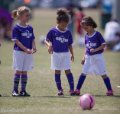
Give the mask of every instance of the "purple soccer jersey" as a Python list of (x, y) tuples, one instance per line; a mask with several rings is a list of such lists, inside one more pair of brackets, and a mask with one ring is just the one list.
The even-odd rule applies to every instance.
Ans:
[(59, 30), (57, 27), (55, 27), (51, 29), (48, 33), (46, 37), (46, 40), (51, 42), (53, 47), (53, 51), (58, 53), (63, 52), (68, 52), (69, 50), (69, 46), (72, 45), (73, 41), (73, 39), (70, 31), (67, 29), (64, 31)]
[[(33, 28), (29, 25), (28, 25), (24, 27), (17, 24), (16, 24), (13, 29), (12, 36), (12, 40), (19, 40), (26, 48), (31, 49), (32, 49), (32, 43), (35, 38), (33, 31)], [(14, 45), (14, 50), (23, 51), (20, 47), (15, 44)]]
[(86, 50), (86, 54), (89, 55), (93, 55), (102, 53), (104, 50), (105, 49), (100, 50), (96, 52), (92, 53), (90, 51), (91, 48), (95, 49), (99, 47), (100, 46), (105, 43), (105, 41), (101, 34), (102, 33), (97, 32), (99, 31), (94, 31), (96, 32), (91, 36), (86, 35), (88, 34), (85, 35), (85, 40)]

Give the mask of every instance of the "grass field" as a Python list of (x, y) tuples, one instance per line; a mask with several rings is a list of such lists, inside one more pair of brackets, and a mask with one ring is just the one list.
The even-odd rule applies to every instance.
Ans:
[[(92, 111), (82, 111), (78, 104), (78, 101), (79, 97), (73, 97), (69, 96), (68, 91), (69, 89), (66, 77), (65, 76), (63, 71), (62, 76), (62, 83), (64, 88), (65, 94), (63, 97), (60, 97), (56, 96), (57, 90), (54, 81), (54, 72), (50, 70), (50, 55), (48, 55), (47, 50), (44, 46), (39, 45), (39, 37), (40, 35), (44, 35), (47, 33), (48, 29), (54, 25), (55, 25), (56, 20), (55, 19), (56, 14), (54, 10), (36, 10), (34, 14), (34, 18), (30, 23), (33, 25), (35, 34), (36, 36), (36, 40), (38, 52), (34, 55), (35, 61), (35, 66), (34, 70), (29, 73), (30, 76), (29, 81), (27, 88), (27, 90), (31, 95), (31, 97), (27, 98), (19, 98), (21, 97), (16, 98), (11, 96), (12, 86), (13, 75), (14, 73), (12, 69), (12, 55), (13, 43), (10, 43), (6, 41), (4, 41), (0, 50), (0, 58), (2, 62), (0, 66), (0, 93), (1, 93), (3, 97), (0, 97), (0, 114), (15, 114), (13, 113), (20, 114), (34, 114), (32, 113), (39, 114), (120, 114), (120, 90), (115, 86), (120, 85), (120, 53), (110, 52), (106, 51), (104, 54), (106, 60), (106, 64), (109, 76), (110, 76), (113, 87), (115, 94), (115, 96), (111, 97), (107, 97), (106, 94), (106, 89), (100, 76), (88, 76), (84, 84), (81, 92), (82, 94), (86, 93), (90, 93), (94, 95), (95, 96), (96, 104)], [(82, 58), (83, 50), (85, 49), (77, 47), (74, 47), (75, 55), (75, 61), (72, 65), (72, 71), (74, 75), (75, 81), (75, 86), (76, 84), (82, 67), (80, 63)], [(89, 10), (91, 11), (87, 11), (84, 13), (91, 15), (98, 22), (99, 16), (97, 11)]]

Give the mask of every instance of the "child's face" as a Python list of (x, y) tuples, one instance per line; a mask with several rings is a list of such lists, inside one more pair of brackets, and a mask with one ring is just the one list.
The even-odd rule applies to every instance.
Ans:
[(25, 12), (20, 16), (20, 20), (25, 23), (27, 23), (29, 21), (30, 17), (30, 16), (29, 12)]
[(93, 28), (92, 26), (88, 26), (84, 24), (81, 25), (82, 27), (86, 32), (89, 32), (94, 29)]
[(68, 23), (69, 22), (61, 21), (62, 22), (58, 23), (61, 27), (63, 29), (65, 29), (67, 27)]

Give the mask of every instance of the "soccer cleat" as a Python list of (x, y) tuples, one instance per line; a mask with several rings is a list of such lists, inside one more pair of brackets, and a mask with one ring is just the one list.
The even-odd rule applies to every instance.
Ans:
[(19, 96), (26, 97), (30, 97), (30, 93), (29, 95), (26, 91), (21, 91), (19, 95)]
[(106, 94), (108, 96), (113, 96), (114, 95), (113, 90), (109, 90)]
[(0, 98), (2, 96), (0, 93)]
[(75, 91), (75, 95), (79, 96), (80, 94), (80, 90), (76, 89)]
[(19, 93), (17, 91), (13, 91), (12, 94), (13, 97), (15, 97), (19, 96)]
[(70, 90), (69, 92), (71, 96), (75, 96), (76, 94), (74, 90)]
[(58, 92), (58, 96), (60, 96), (64, 95), (63, 90), (59, 90)]

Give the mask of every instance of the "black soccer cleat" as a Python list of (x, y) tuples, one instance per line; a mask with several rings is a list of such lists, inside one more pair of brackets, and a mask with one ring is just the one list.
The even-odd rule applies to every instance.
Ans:
[(63, 90), (59, 90), (57, 95), (59, 96), (63, 96), (64, 95)]
[(26, 91), (21, 91), (19, 95), (19, 96), (26, 97), (30, 97), (30, 93), (29, 95)]

